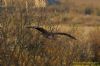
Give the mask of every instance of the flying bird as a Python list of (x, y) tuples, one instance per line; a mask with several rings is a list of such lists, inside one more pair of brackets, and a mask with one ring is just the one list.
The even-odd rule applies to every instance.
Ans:
[(26, 28), (32, 28), (37, 30), (41, 32), (44, 37), (48, 38), (52, 38), (56, 35), (62, 35), (70, 37), (72, 39), (76, 40), (76, 38), (70, 35), (71, 34), (57, 32), (53, 33), (55, 32), (50, 32), (41, 27), (33, 26), (29, 26)]

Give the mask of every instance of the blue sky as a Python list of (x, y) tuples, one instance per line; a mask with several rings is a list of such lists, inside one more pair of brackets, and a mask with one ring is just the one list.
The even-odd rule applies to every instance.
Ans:
[(48, 0), (49, 4), (53, 4), (57, 2), (57, 0)]

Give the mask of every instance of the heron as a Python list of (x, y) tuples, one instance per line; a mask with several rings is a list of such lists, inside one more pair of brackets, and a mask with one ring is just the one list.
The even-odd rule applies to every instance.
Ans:
[(27, 26), (27, 28), (32, 28), (38, 30), (40, 32), (41, 32), (42, 35), (47, 38), (52, 38), (56, 35), (63, 35), (71, 38), (72, 39), (76, 40), (77, 39), (73, 36), (69, 34), (60, 32), (50, 32), (45, 29), (41, 27), (35, 26)]

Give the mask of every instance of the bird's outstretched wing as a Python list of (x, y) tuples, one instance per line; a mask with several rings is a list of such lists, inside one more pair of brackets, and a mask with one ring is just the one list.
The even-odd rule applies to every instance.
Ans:
[(76, 40), (77, 39), (73, 36), (69, 34), (65, 33), (52, 33), (55, 35), (64, 35)]
[(27, 27), (28, 28), (33, 28), (43, 33), (48, 33), (48, 31), (41, 27), (31, 26)]
[(49, 32), (43, 28), (41, 27), (34, 26), (30, 26), (26, 28), (33, 28), (41, 32), (43, 32), (41, 33), (47, 36), (48, 34), (48, 36), (50, 35), (54, 36), (52, 35), (64, 35), (76, 40), (77, 39), (69, 34), (65, 33), (55, 33)]

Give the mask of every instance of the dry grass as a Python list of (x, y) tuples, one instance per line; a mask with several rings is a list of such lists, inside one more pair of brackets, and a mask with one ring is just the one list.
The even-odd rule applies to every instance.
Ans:
[[(100, 21), (99, 16), (91, 14), (92, 15), (85, 15), (84, 12), (78, 12), (81, 11), (82, 10), (78, 9), (79, 11), (73, 12), (74, 10), (72, 11), (65, 9), (62, 8), (61, 10), (57, 8), (58, 9), (51, 7), (45, 8), (48, 10), (42, 9), (35, 9), (29, 8), (27, 12), (25, 8), (18, 5), (21, 7), (14, 7), (14, 9), (9, 9), (9, 7), (3, 9), (0, 13), (1, 17), (0, 15), (0, 65), (5, 66), (72, 66), (72, 63), (75, 62), (99, 62), (100, 60), (100, 50), (99, 52), (100, 46), (100, 34), (99, 36), (100, 30), (100, 26), (97, 25), (99, 24), (98, 22)], [(77, 39), (78, 40), (73, 40), (67, 37), (63, 36), (57, 36), (53, 39), (48, 39), (42, 36), (40, 32), (36, 31), (36, 30), (24, 28), (27, 26), (29, 26), (30, 25), (41, 26), (49, 31), (58, 32), (63, 32), (68, 33), (76, 37)], [(19, 4), (17, 3), (16, 3), (17, 5)], [(21, 5), (23, 5), (22, 3)]]

